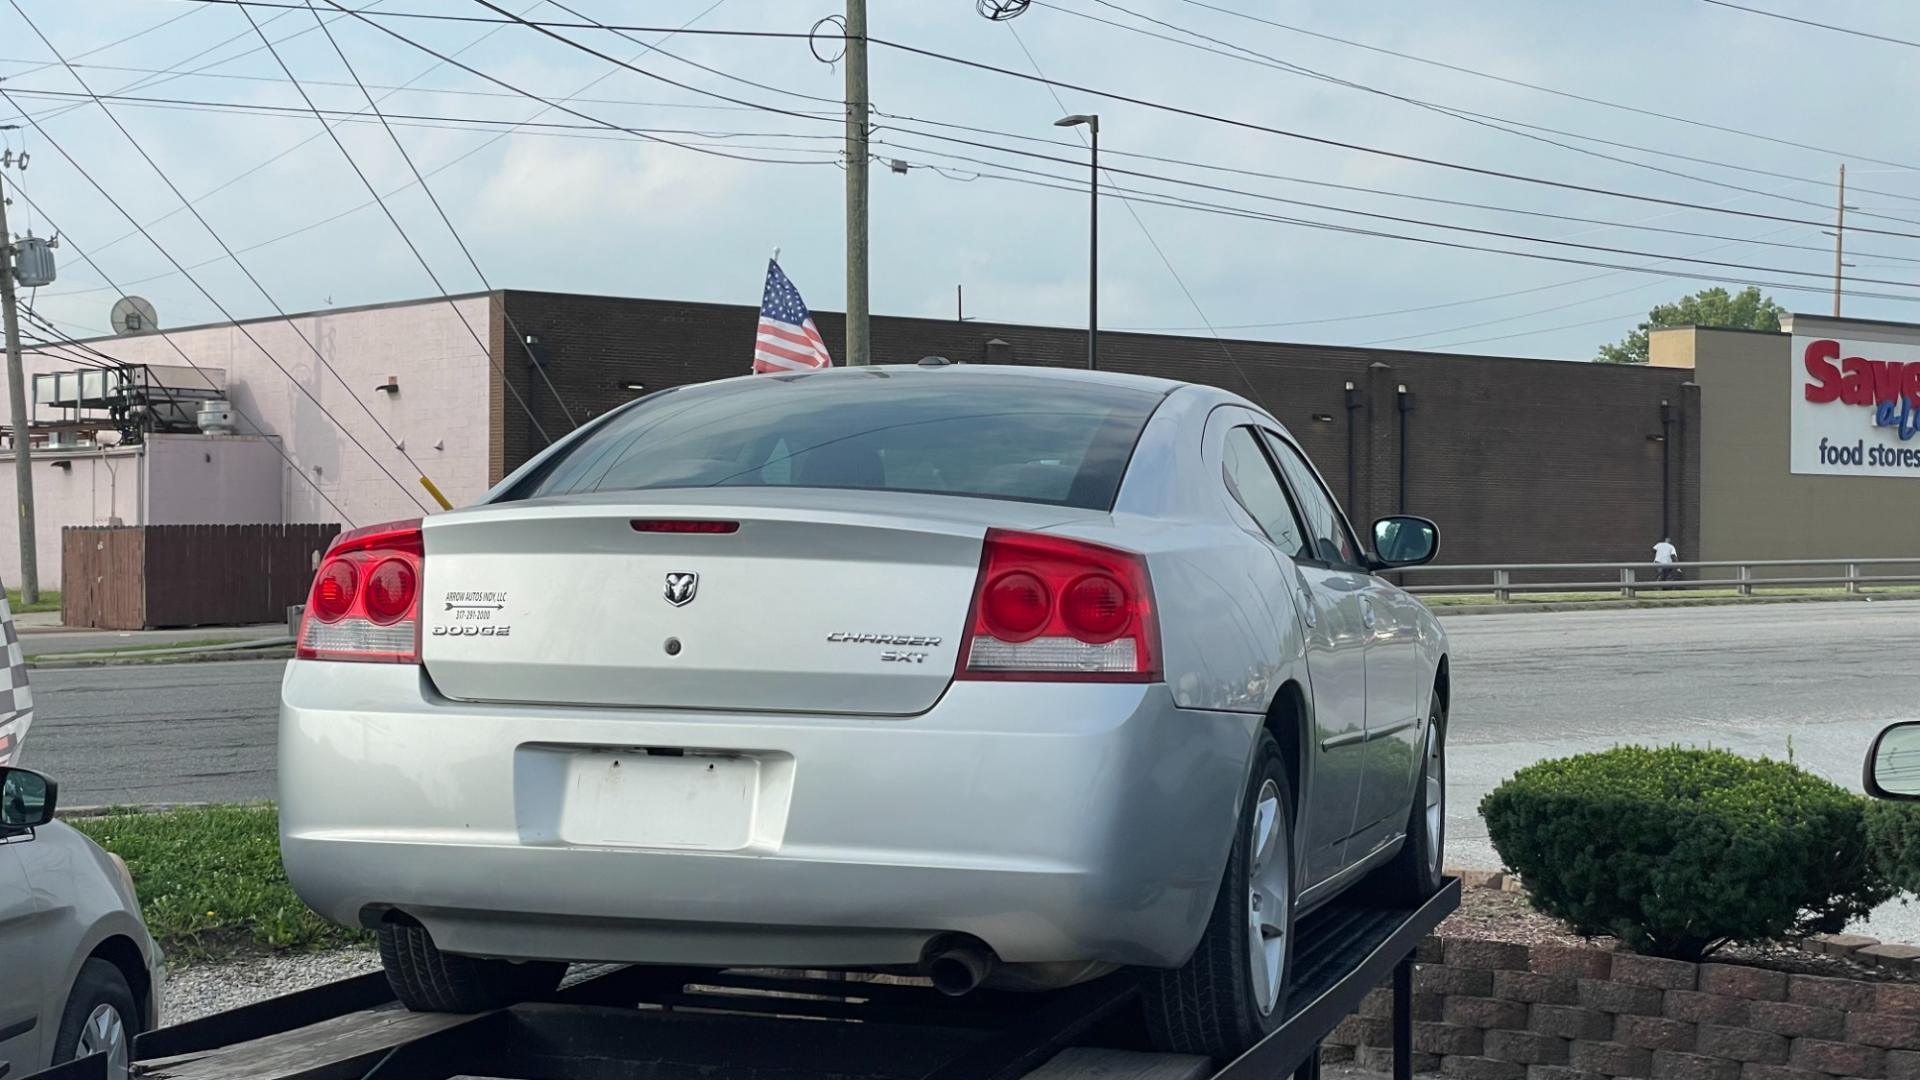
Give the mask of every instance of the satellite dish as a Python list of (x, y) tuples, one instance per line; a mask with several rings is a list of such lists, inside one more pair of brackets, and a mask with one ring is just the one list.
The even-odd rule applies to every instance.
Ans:
[(145, 298), (138, 296), (126, 296), (117, 301), (111, 309), (110, 323), (116, 335), (125, 335), (158, 329), (157, 315), (154, 306)]

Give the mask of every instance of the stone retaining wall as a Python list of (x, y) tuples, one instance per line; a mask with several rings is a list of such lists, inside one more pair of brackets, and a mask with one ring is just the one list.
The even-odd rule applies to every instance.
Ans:
[[(1603, 1076), (1651, 1080), (1825, 1080), (1834, 1076), (1873, 1080), (1920, 1080), (1920, 985), (1797, 975), (1727, 964), (1697, 964), (1577, 947), (1431, 938), (1421, 945), (1414, 981), (1413, 1038), (1416, 1071), (1437, 1072), (1467, 1080), (1597, 1080)], [(1327, 1043), (1328, 1059), (1356, 1056), (1361, 1066), (1387, 1072), (1391, 1066), (1391, 995), (1383, 986), (1333, 1032)]]

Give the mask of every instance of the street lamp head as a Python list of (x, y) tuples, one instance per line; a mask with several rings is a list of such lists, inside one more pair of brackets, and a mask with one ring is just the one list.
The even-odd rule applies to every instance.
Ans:
[(1074, 114), (1060, 119), (1055, 122), (1055, 126), (1062, 127), (1073, 127), (1085, 125), (1097, 132), (1099, 128), (1099, 118), (1097, 114)]

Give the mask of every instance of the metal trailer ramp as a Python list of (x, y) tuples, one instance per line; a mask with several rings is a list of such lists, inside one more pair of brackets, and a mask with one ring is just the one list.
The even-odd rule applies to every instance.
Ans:
[[(1140, 977), (1130, 971), (1045, 995), (981, 991), (959, 998), (944, 997), (930, 987), (811, 977), (799, 973), (622, 967), (591, 972), (565, 986), (554, 999), (473, 1016), (405, 1012), (393, 1000), (382, 974), (373, 973), (140, 1035), (132, 1073), (153, 1080), (911, 1080), (1253, 1080), (1318, 1074), (1318, 1044), (1377, 985), (1393, 980), (1395, 1076), (1410, 1077), (1412, 962), (1417, 945), (1460, 905), (1460, 884), (1450, 878), (1439, 893), (1417, 908), (1389, 909), (1334, 903), (1299, 920), (1288, 1017), (1279, 1030), (1218, 1071), (1203, 1059), (1146, 1052), (1136, 1007)], [(97, 1055), (19, 1080), (107, 1080), (106, 1058)]]

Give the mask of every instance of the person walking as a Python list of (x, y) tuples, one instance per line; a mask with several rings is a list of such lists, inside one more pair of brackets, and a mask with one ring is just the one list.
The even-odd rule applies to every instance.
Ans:
[(1678, 580), (1680, 576), (1679, 569), (1674, 565), (1677, 559), (1677, 548), (1672, 544), (1670, 536), (1653, 545), (1654, 562), (1659, 568), (1658, 581), (1667, 581)]

